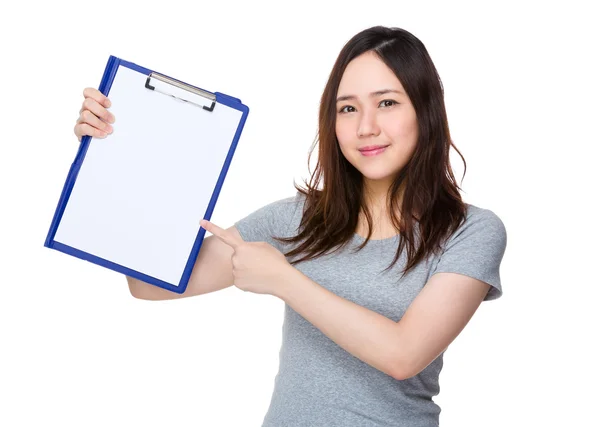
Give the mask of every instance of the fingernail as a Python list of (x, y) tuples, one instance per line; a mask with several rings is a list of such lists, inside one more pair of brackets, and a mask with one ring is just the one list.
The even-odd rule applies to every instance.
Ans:
[(115, 116), (113, 115), (112, 114), (109, 118), (110, 123), (114, 123), (115, 121)]
[(108, 125), (107, 126), (106, 128), (108, 133), (112, 133), (113, 131), (113, 130), (112, 126)]
[(111, 106), (111, 101), (107, 98), (105, 102), (105, 104), (107, 108)]

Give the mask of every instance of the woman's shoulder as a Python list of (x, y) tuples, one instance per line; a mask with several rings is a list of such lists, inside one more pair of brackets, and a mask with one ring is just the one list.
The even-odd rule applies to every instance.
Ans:
[(281, 213), (286, 212), (295, 211), (298, 206), (303, 205), (305, 200), (306, 196), (298, 191), (294, 195), (276, 199), (272, 201), (263, 207), (264, 209), (268, 209), (272, 211), (281, 211)]
[(467, 210), (466, 219), (450, 237), (444, 246), (444, 250), (431, 274), (432, 275), (438, 272), (448, 272), (457, 273), (472, 277), (490, 284), (492, 288), (485, 298), (486, 301), (498, 298), (502, 295), (502, 289), (500, 277), (500, 265), (504, 255), (507, 244), (507, 236), (505, 227), (502, 220), (493, 210), (467, 203)]
[(468, 203), (464, 203), (467, 207), (467, 212), (465, 221), (463, 225), (478, 223), (483, 223), (489, 225), (494, 225), (498, 227), (504, 227), (504, 224), (502, 220), (496, 212), (488, 208), (483, 207)]
[(302, 214), (302, 209), (299, 209), (303, 195), (295, 194), (296, 195), (277, 198), (265, 204), (256, 207), (239, 220), (237, 220), (234, 224), (245, 241), (266, 241), (276, 246), (277, 244), (272, 240), (272, 236), (287, 236), (289, 233), (289, 229), (293, 224), (298, 212)]
[(283, 214), (292, 215), (298, 212), (302, 213), (303, 208), (306, 200), (306, 195), (300, 192), (301, 191), (296, 191), (295, 195), (280, 198), (272, 202), (268, 205), (269, 209), (277, 211)]
[(506, 246), (507, 235), (506, 228), (503, 221), (497, 213), (491, 209), (469, 203), (465, 203), (467, 210), (465, 219), (449, 238), (449, 245), (457, 241), (468, 241), (475, 246), (492, 244), (501, 248)]

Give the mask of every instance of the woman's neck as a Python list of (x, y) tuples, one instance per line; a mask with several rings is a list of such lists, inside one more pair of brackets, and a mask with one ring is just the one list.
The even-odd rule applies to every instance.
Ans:
[[(371, 238), (374, 240), (392, 237), (398, 234), (398, 230), (394, 226), (391, 219), (390, 207), (388, 205), (388, 196), (387, 191), (381, 190), (375, 193), (371, 187), (370, 191), (364, 190), (365, 201), (372, 220), (373, 232)], [(368, 226), (365, 213), (362, 211), (359, 215), (359, 219), (356, 233), (365, 238), (368, 233)], [(396, 207), (398, 216), (400, 216), (400, 211), (404, 193), (404, 185), (399, 189), (400, 193)]]

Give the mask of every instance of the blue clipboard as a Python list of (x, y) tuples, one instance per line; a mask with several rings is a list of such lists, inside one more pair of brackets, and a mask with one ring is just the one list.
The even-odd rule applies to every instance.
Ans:
[(110, 109), (116, 117), (113, 133), (102, 139), (84, 135), (69, 171), (45, 241), (44, 246), (180, 294), (186, 290), (193, 267), (203, 242), (205, 231), (199, 224), (201, 219), (210, 220), (249, 112), (249, 108), (238, 99), (221, 93), (208, 91), (111, 55), (108, 61), (98, 89), (112, 100)]

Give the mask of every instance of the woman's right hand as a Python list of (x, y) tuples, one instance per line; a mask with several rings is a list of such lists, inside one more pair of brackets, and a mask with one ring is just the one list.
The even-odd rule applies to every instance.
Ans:
[(84, 100), (74, 130), (75, 134), (80, 142), (83, 136), (88, 135), (98, 138), (104, 138), (114, 130), (109, 123), (114, 123), (115, 119), (114, 115), (107, 110), (111, 105), (110, 100), (98, 90), (94, 88), (89, 87), (84, 89)]

